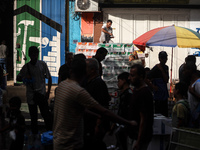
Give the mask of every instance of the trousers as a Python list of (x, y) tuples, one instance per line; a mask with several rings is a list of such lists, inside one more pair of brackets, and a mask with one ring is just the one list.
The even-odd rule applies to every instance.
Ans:
[(53, 119), (49, 110), (48, 103), (49, 102), (45, 99), (41, 99), (39, 100), (33, 104), (28, 104), (29, 111), (31, 119), (31, 128), (32, 134), (37, 134), (38, 132), (38, 121), (37, 123), (38, 117), (38, 110), (37, 106), (39, 106), (40, 112), (43, 118), (45, 123), (45, 127), (47, 131), (53, 130), (52, 129), (53, 123)]
[(0, 58), (0, 64), (3, 69), (7, 72), (6, 63), (6, 59), (4, 58)]

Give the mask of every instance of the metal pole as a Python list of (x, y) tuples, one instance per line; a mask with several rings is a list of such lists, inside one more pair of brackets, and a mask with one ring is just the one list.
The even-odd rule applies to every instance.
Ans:
[(173, 48), (172, 46), (172, 50), (171, 61), (171, 70), (170, 83), (170, 94), (173, 92), (172, 89), (173, 91), (172, 86), (172, 74), (173, 60)]

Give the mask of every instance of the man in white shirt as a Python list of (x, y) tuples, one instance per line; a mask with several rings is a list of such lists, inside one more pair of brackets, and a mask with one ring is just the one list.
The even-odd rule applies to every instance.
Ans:
[(6, 71), (7, 71), (6, 68), (6, 62), (7, 50), (7, 46), (5, 45), (5, 41), (4, 39), (1, 43), (0, 48), (0, 64), (2, 68)]
[(197, 69), (196, 65), (194, 63), (190, 62), (185, 64), (183, 70), (184, 75), (186, 78), (186, 79), (190, 81), (190, 85), (188, 91), (188, 100), (190, 108), (191, 114), (191, 119), (190, 126), (195, 128), (199, 128), (200, 126), (200, 101), (199, 103), (200, 95), (200, 80), (199, 71)]
[(102, 32), (101, 33), (100, 40), (99, 38), (100, 43), (112, 43), (112, 42), (111, 38), (115, 38), (114, 37), (112, 33), (112, 29), (111, 24), (112, 26), (112, 21), (111, 20), (107, 20), (107, 21), (106, 25), (103, 25), (101, 30)]
[[(45, 125), (45, 127), (47, 131), (52, 130), (53, 120), (49, 111), (48, 105), (48, 101), (52, 83), (52, 79), (48, 68), (46, 63), (44, 61), (38, 60), (39, 50), (36, 46), (32, 46), (30, 47), (29, 48), (29, 52), (30, 62), (25, 64), (22, 68), (17, 76), (17, 81), (21, 82), (22, 80), (26, 87), (26, 93), (27, 101), (31, 119), (31, 130), (33, 135), (39, 134), (38, 133), (38, 127), (37, 123), (38, 117), (37, 106), (39, 106), (41, 114), (44, 119)], [(46, 79), (48, 79), (48, 89), (46, 90), (45, 78)]]

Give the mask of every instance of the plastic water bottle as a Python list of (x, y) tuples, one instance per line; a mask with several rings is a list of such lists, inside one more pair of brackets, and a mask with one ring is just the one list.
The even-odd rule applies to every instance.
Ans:
[(28, 137), (25, 133), (24, 136), (24, 146), (23, 150), (27, 150), (28, 148)]
[(34, 150), (34, 137), (31, 133), (28, 138), (28, 147), (27, 145), (28, 150)]
[(0, 108), (3, 104), (3, 96), (2, 98), (3, 94), (1, 87), (0, 90)]

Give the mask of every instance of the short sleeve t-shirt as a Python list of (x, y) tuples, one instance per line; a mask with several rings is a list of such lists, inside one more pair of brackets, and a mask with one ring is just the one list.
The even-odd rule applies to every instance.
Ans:
[[(138, 90), (134, 89), (133, 88), (133, 93), (132, 98), (130, 102), (129, 113), (129, 120), (134, 120), (139, 123), (140, 121), (140, 113), (144, 113), (143, 114), (148, 117), (146, 117), (146, 128), (144, 129), (145, 139), (140, 139), (144, 141), (148, 141), (152, 138), (153, 128), (153, 122), (154, 118), (153, 107), (153, 97), (151, 92), (147, 86)], [(128, 133), (130, 133), (129, 135), (131, 138), (131, 132)], [(130, 129), (129, 131), (131, 131)]]
[[(102, 31), (101, 34), (100, 40), (101, 44), (103, 42), (109, 43), (110, 39), (111, 39), (109, 34), (107, 34)], [(102, 26), (102, 29), (106, 30), (107, 32), (112, 33), (112, 27), (108, 28), (106, 26), (106, 24)]]
[(107, 108), (108, 108), (109, 102), (111, 100), (110, 95), (109, 95), (107, 86), (105, 82), (104, 82), (100, 76), (99, 76), (95, 78), (88, 83), (87, 84), (85, 88), (86, 88), (86, 89), (95, 100), (101, 105)]
[(24, 134), (25, 130), (23, 127), (24, 126), (25, 128), (25, 119), (23, 115), (22, 116), (21, 111), (20, 111), (15, 114), (13, 115), (15, 116), (11, 115), (10, 116), (10, 124), (12, 131), (14, 129), (18, 130), (18, 134)]
[(189, 112), (189, 105), (187, 101), (185, 100), (179, 100), (174, 106), (172, 110), (172, 126), (174, 127), (178, 127), (178, 123), (179, 119), (185, 120), (184, 121), (184, 122), (183, 126), (186, 127), (188, 126)]
[[(191, 113), (195, 112), (198, 107), (199, 104), (200, 106), (200, 104), (199, 100), (188, 91), (188, 100), (191, 111)], [(195, 88), (195, 92), (197, 92), (200, 96), (200, 78), (198, 79), (192, 84), (192, 89), (194, 87)]]
[(77, 82), (73, 81), (74, 80), (67, 79), (59, 84), (56, 94), (55, 100), (54, 117), (53, 136), (54, 134), (54, 149), (61, 149), (72, 150), (81, 148), (83, 145), (83, 116), (85, 108), (91, 108), (98, 104), (89, 94), (86, 90), (79, 86)]
[[(152, 84), (153, 84), (158, 87), (158, 91), (154, 91), (154, 100), (167, 100), (169, 96), (167, 87), (167, 83), (165, 83), (163, 78), (161, 70), (159, 69), (157, 65), (155, 65), (152, 69), (147, 75), (147, 78), (151, 80), (152, 80)], [(169, 73), (168, 69), (169, 70), (167, 65), (165, 65), (164, 70), (166, 74), (168, 77), (169, 79)]]
[[(25, 64), (20, 71), (21, 72), (17, 75), (20, 76), (23, 78), (30, 74), (32, 78), (30, 82), (26, 82), (26, 86), (27, 90), (26, 91), (27, 101), (29, 104), (33, 104), (34, 103), (32, 99), (33, 99), (34, 90), (44, 95), (46, 92), (46, 88), (45, 79), (49, 79), (51, 76), (48, 68), (46, 63), (44, 61), (38, 60), (37, 61), (35, 65), (33, 65), (30, 63)], [(28, 68), (29, 66), (29, 71), (31, 72), (28, 72)]]
[(3, 44), (1, 44), (0, 47), (0, 58), (6, 59), (4, 58), (6, 58), (7, 46)]
[(118, 115), (126, 119), (129, 119), (127, 118), (129, 113), (128, 111), (130, 106), (130, 101), (132, 97), (132, 95), (133, 93), (131, 88), (127, 88), (124, 92), (120, 94), (119, 104)]

